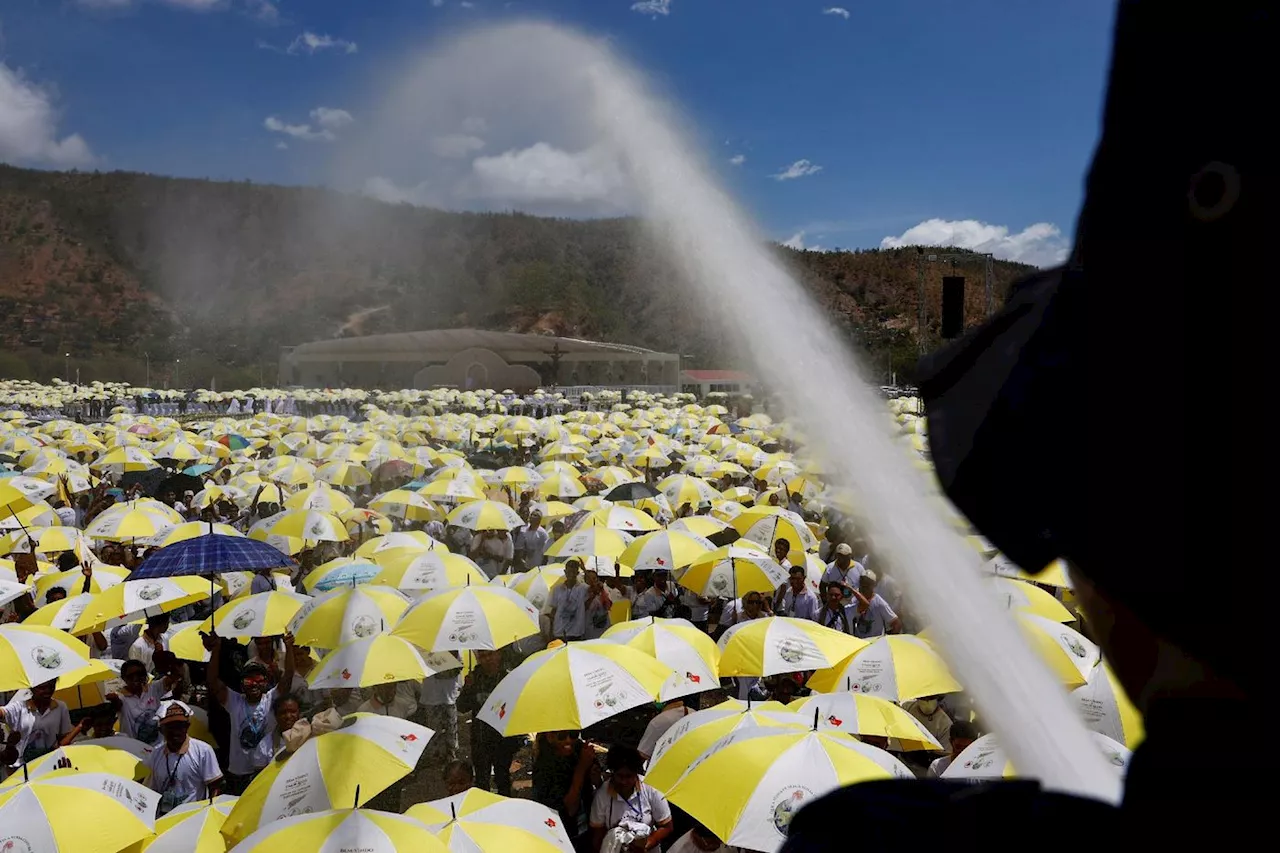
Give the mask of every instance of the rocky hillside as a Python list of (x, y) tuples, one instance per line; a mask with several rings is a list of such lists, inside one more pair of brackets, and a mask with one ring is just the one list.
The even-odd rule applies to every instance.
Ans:
[[(0, 166), (0, 377), (47, 378), (78, 370), (82, 379), (153, 380), (203, 384), (216, 377), (220, 387), (274, 381), (278, 347), (327, 337), (430, 328), (465, 327), (544, 332), (625, 342), (692, 355), (701, 366), (731, 366), (730, 348), (708, 332), (675, 274), (628, 219), (573, 221), (512, 214), (455, 213), (380, 203), (327, 190), (168, 178), (134, 173), (43, 172)], [(917, 347), (915, 324), (920, 257), (917, 251), (801, 252), (775, 247), (816, 296), (882, 369), (908, 370)], [(983, 316), (981, 265), (960, 269), (969, 276), (967, 312), (972, 322)], [(941, 264), (926, 265), (932, 341), (936, 341)], [(995, 265), (997, 299), (1027, 267), (998, 261)]]

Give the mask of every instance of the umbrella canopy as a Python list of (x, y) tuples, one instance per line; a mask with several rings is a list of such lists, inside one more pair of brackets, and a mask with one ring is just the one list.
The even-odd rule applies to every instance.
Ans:
[(914, 635), (892, 635), (879, 638), (832, 667), (818, 671), (809, 679), (808, 686), (816, 692), (831, 692), (846, 690), (899, 702), (917, 698), (959, 691), (963, 689), (951, 674), (944, 661), (926, 641)]
[(524, 521), (515, 510), (506, 504), (490, 500), (479, 500), (466, 503), (449, 513), (447, 522), (451, 525), (475, 531), (486, 530), (514, 530), (524, 526)]
[(679, 780), (689, 766), (713, 744), (730, 733), (743, 728), (768, 727), (783, 727), (798, 731), (812, 730), (803, 718), (776, 702), (757, 703), (753, 706), (734, 701), (692, 713), (680, 719), (658, 740), (650, 759), (645, 782), (665, 793)]
[(1104, 661), (1090, 673), (1087, 683), (1071, 692), (1069, 700), (1080, 714), (1088, 728), (1108, 737), (1130, 749), (1134, 749), (1144, 740), (1144, 722), (1141, 714), (1128, 697), (1109, 665)]
[(480, 649), (495, 650), (540, 632), (538, 612), (530, 602), (515, 592), (504, 587), (485, 584), (439, 590), (428, 593), (411, 606), (402, 616), (392, 633), (423, 649)]
[(411, 602), (403, 593), (386, 586), (368, 585), (335, 589), (307, 600), (289, 624), (289, 630), (300, 645), (332, 649), (350, 641), (388, 632)]
[(241, 639), (284, 635), (292, 619), (310, 598), (305, 595), (275, 591), (269, 591), (250, 595), (230, 602), (217, 609), (211, 618), (202, 622), (200, 630), (205, 633), (215, 632), (222, 637)]
[[(221, 832), (234, 842), (243, 839), (256, 829), (269, 827), (294, 816), (324, 811), (340, 803), (360, 805), (408, 775), (416, 765), (433, 733), (430, 729), (405, 720), (379, 714), (360, 713), (345, 717), (342, 728), (310, 738), (286, 761), (271, 762), (250, 784), (228, 815)], [(295, 845), (296, 851), (329, 849), (322, 845)]]
[(931, 733), (913, 716), (897, 704), (882, 698), (846, 692), (815, 694), (794, 701), (787, 706), (804, 719), (814, 718), (818, 731), (831, 729), (843, 731), (856, 736), (870, 736), (897, 739), (902, 751), (934, 750), (942, 752), (942, 747)]
[(442, 671), (461, 668), (462, 664), (450, 654), (443, 652), (424, 654), (415, 646), (404, 639), (384, 634), (379, 634), (366, 638), (353, 640), (329, 652), (319, 663), (308, 677), (308, 684), (314, 689), (322, 689), (369, 686), (400, 681), (418, 681)]
[(338, 557), (314, 568), (302, 581), (303, 588), (309, 593), (321, 593), (342, 587), (349, 587), (372, 582), (383, 568), (370, 559), (359, 557)]
[(703, 631), (684, 619), (651, 618), (622, 622), (604, 631), (603, 639), (623, 644), (646, 653), (674, 670), (674, 674), (663, 687), (659, 697), (660, 702), (718, 688), (720, 652), (715, 642)]
[(128, 751), (120, 749), (108, 749), (101, 746), (77, 744), (70, 746), (59, 747), (25, 764), (22, 771), (11, 775), (0, 784), (0, 792), (24, 784), (26, 780), (39, 778), (64, 769), (69, 769), (79, 772), (96, 772), (131, 780), (140, 780), (148, 774), (147, 766)]
[[(976, 739), (969, 746), (953, 759), (949, 766), (941, 773), (941, 778), (975, 780), (1018, 776), (1017, 772), (998, 742), (994, 734), (987, 734)], [(1132, 752), (1121, 744), (1092, 730), (1090, 734), (1109, 764), (1120, 776), (1127, 771)]]
[(630, 566), (637, 571), (673, 571), (682, 569), (714, 550), (716, 546), (701, 536), (684, 531), (664, 530), (645, 534), (632, 541), (618, 558), (619, 562)]
[(278, 853), (282, 850), (307, 851), (359, 851), (363, 853), (447, 853), (448, 848), (419, 821), (403, 815), (364, 809), (339, 809), (295, 816), (276, 821), (263, 823), (262, 828), (247, 837), (233, 848), (234, 853)]
[(673, 674), (674, 670), (641, 651), (605, 640), (591, 640), (568, 643), (533, 654), (503, 678), (476, 715), (476, 720), (489, 725), (505, 736), (560, 730), (580, 730), (631, 708), (657, 700), (665, 683)]
[(135, 782), (106, 773), (60, 770), (46, 775), (29, 783), (0, 792), (0, 829), (5, 838), (22, 838), (29, 850), (45, 853), (114, 853), (153, 835), (159, 794)]
[(733, 732), (711, 746), (670, 790), (667, 798), (730, 845), (758, 851), (777, 851), (785, 841), (789, 822), (805, 803), (841, 786), (878, 779), (915, 779), (914, 774), (889, 753), (862, 743), (842, 732), (793, 731), (789, 729), (760, 727)]
[(721, 676), (764, 676), (829, 668), (868, 646), (866, 641), (821, 625), (811, 620), (788, 617), (766, 617), (742, 622), (732, 626), (717, 641), (721, 652), (720, 670)]
[(563, 827), (558, 812), (530, 800), (505, 797), (475, 788), (470, 788), (457, 795), (416, 805), (407, 810), (406, 815), (421, 820), (455, 853), (470, 853), (474, 851), (520, 851), (524, 853), (573, 853), (574, 848)]
[(788, 580), (789, 572), (759, 546), (752, 543), (734, 544), (715, 549), (698, 557), (678, 579), (679, 584), (703, 597), (716, 598), (726, 597), (735, 598), (750, 592), (772, 593)]
[(34, 687), (83, 669), (89, 665), (89, 649), (85, 644), (63, 631), (48, 626), (0, 623), (0, 692)]
[(388, 561), (374, 581), (413, 594), (476, 584), (487, 584), (489, 579), (470, 558), (441, 549), (421, 553), (411, 558)]
[(201, 579), (192, 577), (129, 579), (93, 596), (83, 607), (71, 633), (80, 634), (98, 631), (141, 618), (159, 615), (210, 597), (210, 586)]
[(212, 533), (191, 538), (162, 548), (150, 554), (130, 575), (131, 579), (161, 578), (188, 575), (210, 575), (225, 572), (280, 568), (287, 569), (295, 565), (294, 561), (270, 545), (243, 536)]
[(182, 804), (156, 820), (156, 838), (145, 843), (144, 849), (150, 853), (226, 853), (227, 843), (220, 830), (238, 797), (222, 795), (210, 802), (204, 801)]

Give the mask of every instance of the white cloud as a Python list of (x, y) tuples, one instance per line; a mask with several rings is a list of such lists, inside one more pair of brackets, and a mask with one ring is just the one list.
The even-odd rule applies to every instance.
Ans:
[(317, 129), (306, 123), (298, 124), (289, 124), (274, 116), (269, 116), (264, 121), (264, 128), (271, 132), (281, 133), (297, 139), (316, 141), (314, 140), (333, 141), (337, 136), (331, 130), (323, 128)]
[(265, 23), (275, 23), (279, 21), (279, 13), (278, 6), (270, 0), (246, 0), (247, 7), (254, 18)]
[(794, 162), (777, 174), (772, 175), (773, 178), (780, 181), (791, 180), (816, 174), (822, 171), (823, 167), (813, 163), (807, 159), (801, 159)]
[(363, 187), (363, 193), (368, 196), (381, 201), (394, 204), (404, 203), (422, 206), (432, 204), (432, 198), (426, 181), (411, 187), (401, 187), (385, 177), (378, 176), (367, 179)]
[(500, 155), (478, 158), (472, 163), (477, 195), (490, 199), (515, 202), (621, 203), (628, 193), (626, 181), (616, 161), (595, 149), (568, 152), (541, 142), (525, 149), (508, 151)]
[(1067, 257), (1068, 245), (1059, 228), (1051, 223), (1042, 222), (1033, 224), (1016, 233), (1011, 233), (1007, 226), (994, 225), (974, 220), (944, 220), (935, 218), (921, 222), (897, 237), (884, 237), (881, 242), (881, 248), (898, 248), (906, 246), (938, 246), (955, 247), (990, 253), (999, 258), (1043, 267), (1061, 263)]
[(286, 150), (290, 147), (288, 145), (285, 141), (281, 140), (276, 142), (275, 148), (279, 150)]
[(850, 12), (846, 9), (842, 7), (829, 7), (823, 9), (822, 15), (839, 16), (847, 20), (850, 18)]
[(345, 110), (320, 106), (310, 111), (310, 118), (321, 128), (333, 131), (338, 130), (352, 123), (354, 119), (352, 115)]
[(739, 166), (745, 163), (746, 159), (745, 155), (741, 154), (737, 154), (732, 157), (728, 161), (731, 165), (735, 166)]
[(86, 141), (78, 134), (71, 134), (59, 139), (57, 135), (57, 113), (53, 106), (54, 94), (51, 89), (28, 81), (20, 71), (0, 62), (0, 161), (67, 168), (91, 165), (96, 160)]
[(640, 2), (634, 2), (630, 7), (632, 11), (653, 16), (661, 15), (665, 16), (670, 14), (671, 0), (640, 0)]
[(805, 240), (806, 232), (801, 229), (780, 244), (793, 250), (806, 251), (824, 251), (824, 247), (817, 245), (806, 245)]
[(356, 43), (340, 38), (304, 31), (286, 48), (286, 52), (290, 54), (306, 53), (311, 54), (330, 49), (349, 54), (357, 53), (358, 47)]
[(470, 0), (461, 0), (458, 5), (463, 8), (470, 9), (475, 8), (476, 4), (474, 2), (470, 2)]
[(450, 158), (464, 158), (482, 149), (485, 144), (484, 140), (476, 136), (465, 134), (448, 134), (433, 138), (430, 142), (432, 152), (439, 157)]
[(445, 0), (431, 0), (431, 6), (438, 8), (444, 5)]

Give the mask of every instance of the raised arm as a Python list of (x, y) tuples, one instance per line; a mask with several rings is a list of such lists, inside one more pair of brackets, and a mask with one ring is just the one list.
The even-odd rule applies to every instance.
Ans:
[(219, 675), (221, 652), (221, 638), (215, 634), (201, 634), (205, 648), (210, 652), (210, 658), (206, 666), (206, 684), (210, 696), (223, 705), (226, 704), (228, 688), (221, 680)]

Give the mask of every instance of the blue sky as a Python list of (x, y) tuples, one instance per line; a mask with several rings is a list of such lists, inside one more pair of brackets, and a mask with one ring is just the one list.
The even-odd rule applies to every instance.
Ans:
[[(335, 183), (332, 162), (345, 156), (405, 67), (449, 38), (482, 24), (528, 17), (569, 24), (608, 41), (678, 105), (698, 144), (729, 189), (773, 237), (808, 247), (863, 247), (914, 241), (951, 242), (1037, 263), (1052, 263), (1068, 243), (1098, 125), (1113, 5), (1101, 0), (954, 0), (654, 0), (473, 0), (7, 0), (0, 9), (0, 161), (50, 168), (78, 166), (293, 184)], [(407, 174), (363, 187), (381, 197), (465, 207), (525, 208), (540, 212), (592, 214), (611, 209), (588, 153), (497, 130), (492, 116), (431, 138), (460, 149), (433, 155), (506, 181), (470, 198), (413, 192), (420, 178)], [(561, 187), (588, 180), (561, 200), (512, 185), (520, 168), (565, 169)]]

